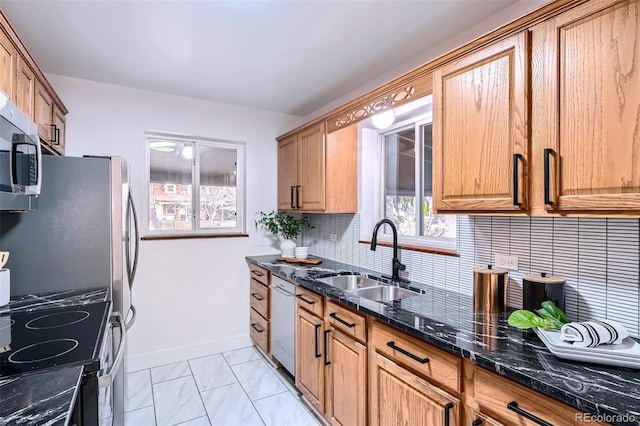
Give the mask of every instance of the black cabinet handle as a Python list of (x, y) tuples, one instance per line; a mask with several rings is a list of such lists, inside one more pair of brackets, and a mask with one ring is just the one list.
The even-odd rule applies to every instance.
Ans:
[(513, 205), (517, 206), (521, 206), (523, 204), (519, 200), (519, 161), (524, 158), (521, 154), (513, 154), (513, 191), (514, 189), (513, 198)]
[(478, 418), (477, 418), (472, 422), (471, 426), (481, 426), (483, 424), (483, 420)]
[(259, 297), (259, 294), (257, 293), (251, 293), (252, 297), (254, 297), (256, 300), (261, 301), (265, 299), (263, 297)]
[(297, 185), (295, 186), (296, 190), (296, 208), (299, 209), (300, 209), (299, 197), (299, 193), (300, 185)]
[(60, 127), (59, 129), (56, 125), (55, 128), (55, 143), (56, 145), (60, 145), (61, 140), (60, 137)]
[(257, 276), (261, 277), (262, 276), (265, 274), (260, 271), (256, 270), (252, 270), (251, 272)]
[(356, 326), (356, 324), (354, 323), (350, 323), (340, 318), (335, 314), (337, 313), (331, 313), (329, 316), (334, 319), (346, 326), (350, 328), (352, 328)]
[(530, 420), (539, 425), (544, 426), (553, 426), (552, 424), (547, 422), (528, 412), (520, 408), (515, 400), (507, 404), (508, 409)]
[(553, 149), (545, 148), (544, 151), (544, 201), (545, 205), (553, 205), (553, 201), (551, 200), (550, 193), (550, 156), (554, 153)]
[(315, 326), (314, 324), (315, 332), (314, 330), (315, 338), (315, 358), (319, 358), (321, 357), (321, 353), (320, 355), (319, 351), (318, 332), (322, 324), (316, 324)]
[(57, 139), (57, 134), (58, 136), (57, 130), (57, 126), (54, 124), (50, 124), (50, 126), (52, 129), (52, 137), (51, 144), (56, 145), (59, 143)]
[(449, 426), (450, 424), (450, 411), (454, 406), (454, 404), (453, 403), (449, 403), (444, 406), (444, 426)]
[(325, 330), (324, 335), (324, 365), (326, 366), (331, 364), (331, 363), (328, 359), (328, 336), (331, 330)]
[(426, 364), (430, 361), (429, 358), (421, 358), (410, 352), (397, 346), (396, 346), (394, 341), (387, 342), (387, 346), (413, 359), (422, 364)]
[(257, 327), (256, 328), (256, 323), (252, 323), (251, 326), (259, 333), (261, 333), (265, 330)]
[(290, 205), (292, 209), (295, 209), (294, 198), (294, 186), (292, 186), (290, 187), (291, 191), (290, 195), (291, 203)]
[(303, 301), (308, 304), (312, 305), (316, 302), (315, 301), (311, 301), (306, 299), (301, 295), (296, 295), (296, 299), (297, 298)]

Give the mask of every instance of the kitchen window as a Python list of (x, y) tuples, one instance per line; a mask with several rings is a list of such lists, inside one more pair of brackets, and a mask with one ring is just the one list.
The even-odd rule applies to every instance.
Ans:
[(244, 199), (244, 169), (245, 143), (153, 133), (149, 132), (146, 136), (147, 192), (147, 229), (149, 235), (164, 235), (171, 236), (244, 234), (245, 230)]
[[(392, 220), (397, 227), (400, 244), (409, 247), (450, 251), (456, 251), (456, 215), (436, 215), (433, 210), (432, 185), (432, 119), (430, 97), (394, 109), (395, 123), (382, 130), (374, 128), (372, 124), (364, 122), (360, 130), (363, 156), (362, 165), (362, 215), (361, 240), (370, 241), (373, 227), (378, 220), (385, 218)], [(384, 226), (381, 240), (389, 242), (393, 239), (389, 226)]]

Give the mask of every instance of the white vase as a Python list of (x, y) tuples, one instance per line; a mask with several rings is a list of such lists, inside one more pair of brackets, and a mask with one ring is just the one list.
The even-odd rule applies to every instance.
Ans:
[(282, 257), (289, 258), (294, 258), (295, 256), (295, 252), (296, 244), (293, 240), (286, 239), (281, 243), (280, 248), (282, 253)]

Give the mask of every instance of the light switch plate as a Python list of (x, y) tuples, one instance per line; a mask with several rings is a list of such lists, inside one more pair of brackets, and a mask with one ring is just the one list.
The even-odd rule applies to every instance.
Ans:
[(512, 256), (504, 254), (498, 253), (494, 253), (494, 265), (499, 268), (502, 268), (510, 270), (518, 270), (518, 256)]

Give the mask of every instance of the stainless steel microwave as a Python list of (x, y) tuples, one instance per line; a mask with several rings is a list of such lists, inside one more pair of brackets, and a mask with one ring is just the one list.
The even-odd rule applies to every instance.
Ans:
[(11, 211), (25, 211), (37, 209), (37, 198), (40, 193), (42, 174), (42, 154), (38, 136), (36, 124), (13, 104), (4, 94), (0, 93), (0, 210)]

